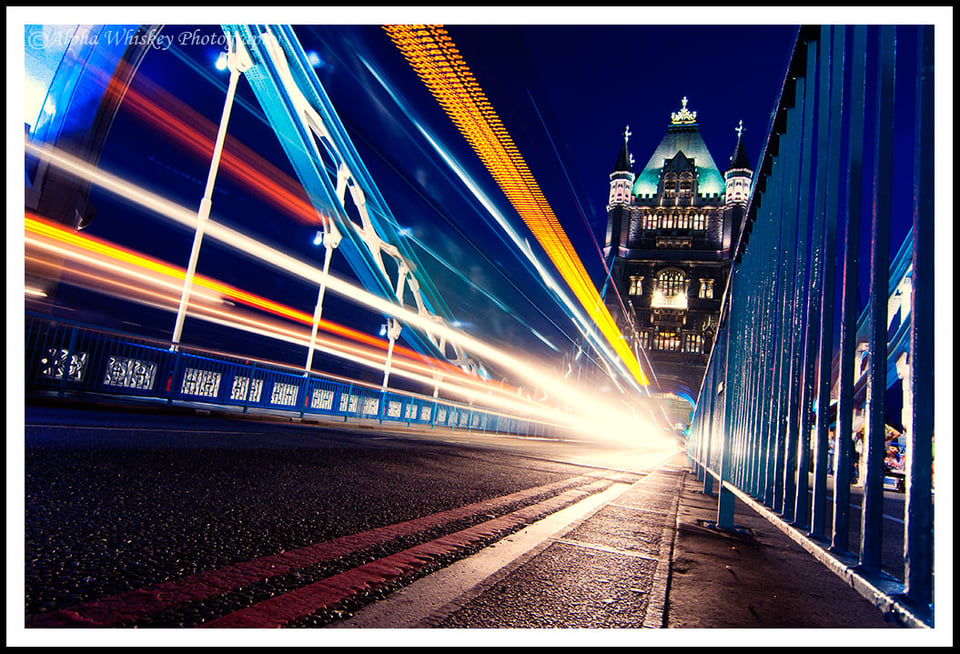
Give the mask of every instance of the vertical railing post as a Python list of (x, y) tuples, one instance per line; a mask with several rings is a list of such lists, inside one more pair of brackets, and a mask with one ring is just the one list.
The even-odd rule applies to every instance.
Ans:
[(874, 157), (872, 238), (870, 252), (870, 267), (868, 348), (869, 366), (867, 382), (867, 423), (864, 495), (861, 516), (861, 541), (860, 566), (867, 574), (880, 571), (883, 512), (883, 487), (885, 447), (885, 397), (887, 377), (887, 308), (889, 288), (889, 237), (891, 220), (893, 121), (895, 43), (894, 26), (882, 25), (880, 29), (880, 49), (877, 92), (877, 116)]
[(857, 343), (860, 231), (862, 206), (861, 197), (865, 96), (866, 26), (855, 26), (853, 30), (850, 82), (850, 93), (847, 147), (847, 209), (844, 243), (844, 266), (843, 270), (838, 397), (835, 436), (833, 518), (831, 550), (841, 554), (849, 552), (851, 459), (852, 450), (854, 386), (856, 382), (855, 361)]
[(734, 290), (737, 286), (736, 278), (738, 270), (737, 262), (733, 261), (730, 268), (727, 331), (724, 346), (724, 396), (721, 408), (722, 412), (720, 440), (719, 487), (718, 492), (717, 527), (730, 529), (734, 528), (735, 497), (727, 485), (732, 477), (733, 441), (732, 427), (733, 423), (733, 412), (739, 395), (736, 385), (736, 368), (739, 363), (735, 355), (736, 349), (730, 347), (739, 325), (735, 324), (737, 314), (733, 305)]
[(706, 495), (712, 495), (714, 478), (710, 468), (711, 452), (714, 445), (713, 435), (717, 393), (717, 369), (716, 360), (723, 337), (718, 327), (717, 336), (714, 345), (714, 354), (711, 358), (711, 367), (709, 374), (712, 382), (708, 385), (704, 384), (704, 390), (707, 394), (706, 400), (707, 408), (702, 418), (701, 425), (701, 463), (704, 469), (702, 492)]
[(822, 194), (823, 228), (823, 283), (820, 314), (819, 371), (818, 375), (814, 474), (810, 537), (824, 540), (826, 533), (827, 482), (829, 435), (831, 423), (830, 408), (833, 368), (837, 233), (841, 145), (841, 132), (845, 98), (843, 93), (845, 40), (844, 26), (823, 27), (823, 40), (832, 39), (829, 55), (822, 68), (829, 73), (829, 88), (821, 89), (821, 120), (828, 123), (824, 131), (827, 145), (825, 178)]
[(807, 47), (806, 76), (797, 80), (797, 101), (802, 110), (803, 129), (798, 151), (799, 163), (795, 210), (797, 222), (795, 287), (792, 299), (792, 322), (794, 329), (791, 345), (789, 409), (785, 459), (783, 518), (788, 521), (795, 521), (797, 504), (800, 494), (798, 487), (799, 468), (797, 459), (801, 457), (801, 448), (804, 365), (804, 338), (808, 317), (805, 313), (808, 273), (806, 256), (809, 239), (808, 190), (810, 186), (810, 174), (814, 152), (812, 147), (814, 120), (813, 102), (818, 61), (816, 42), (808, 42)]
[(792, 390), (795, 378), (793, 374), (794, 340), (797, 324), (794, 314), (799, 273), (797, 257), (798, 245), (798, 222), (796, 197), (802, 160), (804, 106), (802, 101), (805, 87), (805, 80), (801, 78), (793, 82), (793, 107), (786, 111), (785, 132), (780, 138), (785, 149), (799, 156), (777, 159), (782, 163), (780, 177), (772, 179), (772, 185), (783, 185), (779, 210), (781, 224), (786, 228), (781, 245), (783, 253), (784, 281), (779, 308), (781, 328), (779, 340), (778, 378), (775, 423), (771, 427), (775, 430), (776, 452), (773, 474), (773, 511), (787, 515), (790, 494), (788, 482), (789, 467), (787, 461), (791, 456), (790, 443)]
[(918, 54), (914, 181), (913, 248), (913, 277), (912, 284), (910, 361), (912, 393), (912, 415), (907, 441), (906, 533), (904, 551), (906, 593), (909, 601), (918, 606), (926, 607), (933, 602), (933, 547), (931, 535), (934, 531), (932, 491), (933, 487), (934, 373), (933, 344), (934, 328), (934, 253), (933, 238), (934, 222), (933, 151), (934, 147), (933, 102), (933, 61), (934, 33), (932, 27), (920, 27)]

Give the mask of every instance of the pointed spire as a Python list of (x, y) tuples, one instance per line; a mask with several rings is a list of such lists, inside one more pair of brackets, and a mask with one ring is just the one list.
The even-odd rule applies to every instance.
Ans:
[(740, 120), (738, 126), (735, 130), (738, 136), (737, 144), (733, 154), (730, 158), (731, 164), (729, 169), (744, 169), (753, 170), (742, 141), (742, 135), (745, 130), (742, 119)]
[(624, 171), (629, 172), (633, 172), (633, 158), (628, 149), (628, 144), (629, 138), (632, 134), (630, 131), (629, 126), (625, 126), (624, 135), (623, 146), (619, 155), (614, 172)]

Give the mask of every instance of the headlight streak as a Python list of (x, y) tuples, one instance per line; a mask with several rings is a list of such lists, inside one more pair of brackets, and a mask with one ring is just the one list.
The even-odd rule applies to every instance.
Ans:
[[(528, 242), (523, 238), (462, 166), (457, 162), (420, 121), (407, 113), (408, 118), (435, 151), (499, 225), (513, 243), (514, 247), (524, 255), (546, 287), (567, 310), (567, 314), (574, 322), (580, 332), (611, 360), (622, 366), (621, 362), (595, 330), (596, 324), (583, 314), (582, 309), (567, 293), (535, 255)], [(403, 104), (389, 85), (368, 62), (363, 61), (368, 70), (375, 76), (397, 105), (402, 108)], [(533, 332), (555, 350), (560, 351), (536, 332)], [(588, 358), (599, 367), (601, 364), (588, 353)], [(629, 377), (629, 373), (623, 368), (623, 373)], [(558, 331), (565, 332), (557, 325)]]
[(636, 382), (642, 386), (649, 384), (647, 378), (588, 276), (580, 260), (515, 146), (465, 63), (442, 27), (419, 25), (409, 26), (383, 26), (391, 38), (482, 160), (514, 207), (534, 234), (588, 315), (596, 324)]
[[(613, 273), (593, 232), (588, 223), (583, 206), (574, 188), (566, 167), (543, 117), (532, 94), (528, 90), (528, 95), (553, 151), (556, 159), (562, 169), (581, 218), (593, 244), (604, 271), (604, 278), (608, 280)], [(615, 283), (612, 288), (623, 315), (627, 316), (631, 315)], [(660, 387), (652, 365), (644, 350), (642, 357), (647, 364), (646, 368), (649, 372), (654, 385)], [(639, 340), (636, 336), (636, 328), (631, 321), (630, 328), (635, 337), (635, 345)], [(636, 344), (637, 349), (643, 350), (642, 346)], [(641, 355), (635, 351), (635, 355), (639, 359)]]
[[(610, 407), (609, 401), (588, 389), (567, 385), (551, 370), (544, 370), (511, 354), (394, 303), (329, 273), (326, 277), (327, 290), (353, 302), (395, 318), (414, 328), (438, 335), (483, 359), (497, 362), (562, 404), (559, 411), (569, 411), (562, 418), (595, 438), (597, 414), (612, 415), (622, 413), (618, 407)], [(191, 229), (196, 225), (197, 217), (194, 211), (141, 188), (49, 146), (40, 146), (28, 142), (25, 147), (28, 151), (57, 168), (97, 185), (106, 190), (167, 219)], [(318, 285), (323, 277), (322, 270), (211, 219), (208, 220), (207, 237), (232, 247), (235, 252), (270, 265), (283, 273), (292, 275)], [(625, 416), (625, 419), (637, 420), (637, 416)], [(639, 427), (638, 431), (648, 431), (650, 427)]]
[[(543, 424), (562, 427), (569, 426), (562, 421), (558, 421), (556, 412), (533, 403), (526, 403), (503, 390), (503, 397), (493, 397), (492, 392), (499, 390), (495, 386), (483, 389), (461, 386), (454, 382), (440, 381), (437, 386), (451, 397), (457, 397), (475, 404), (494, 407), (505, 416), (513, 418), (532, 419)], [(215, 324), (306, 347), (309, 341), (306, 330), (294, 330), (279, 323), (269, 321), (234, 310), (228, 311), (211, 306), (191, 306), (194, 317)], [(71, 270), (72, 275), (95, 282), (97, 289), (113, 296), (173, 312), (177, 308), (178, 294), (157, 292), (111, 279), (106, 279), (93, 273)], [(379, 371), (385, 363), (380, 353), (328, 338), (319, 338), (314, 345), (318, 351)], [(392, 374), (429, 386), (436, 383), (432, 376), (424, 373), (422, 368), (410, 370), (403, 367), (403, 360), (395, 359)], [(283, 366), (286, 364), (264, 361), (269, 364)]]
[[(228, 135), (221, 160), (223, 171), (255, 193), (268, 201), (285, 214), (301, 223), (309, 225), (321, 225), (326, 218), (318, 214), (300, 186), (278, 168), (233, 137)], [(189, 106), (172, 96), (164, 90), (144, 80), (140, 84), (148, 84), (150, 98), (134, 89), (127, 89), (123, 106), (131, 110), (137, 117), (161, 132), (173, 138), (201, 160), (208, 160), (213, 150), (216, 126)], [(159, 100), (172, 109), (166, 109), (160, 105)]]
[[(447, 394), (478, 405), (493, 407), (508, 417), (535, 420), (543, 424), (561, 427), (570, 426), (558, 419), (557, 412), (535, 403), (528, 402), (494, 385), (486, 386), (470, 377), (463, 379), (469, 385), (463, 386), (447, 377), (436, 385)], [(266, 321), (258, 317), (234, 310), (229, 311), (213, 306), (192, 306), (194, 317), (212, 323), (305, 347), (309, 343), (306, 330), (295, 330), (276, 322)], [(176, 310), (179, 296), (175, 293), (150, 290), (138, 285), (132, 285), (89, 272), (72, 269), (67, 271), (73, 278), (89, 280), (97, 290), (112, 296), (172, 312)], [(318, 351), (379, 371), (384, 363), (382, 352), (356, 347), (335, 339), (321, 338), (314, 343)], [(427, 368), (415, 367), (409, 370), (402, 366), (404, 362), (398, 359), (393, 374), (429, 386), (436, 383)], [(285, 366), (281, 363), (263, 361), (263, 363)], [(27, 260), (36, 260), (28, 255)]]
[[(170, 311), (176, 310), (179, 286), (176, 280), (184, 277), (183, 270), (46, 222), (31, 214), (26, 217), (26, 245), (62, 255), (72, 264), (88, 268), (97, 268), (98, 272), (88, 272), (80, 268), (62, 268), (66, 277), (88, 281), (87, 287), (119, 297)], [(302, 331), (233, 310), (228, 312), (221, 307), (221, 295), (299, 322), (306, 325), (311, 324), (312, 316), (203, 277), (198, 277), (197, 283), (200, 290), (213, 289), (218, 293), (199, 292), (194, 296), (195, 304), (191, 306), (191, 316), (306, 347), (309, 341)], [(440, 387), (451, 394), (483, 403), (491, 403), (493, 394), (498, 394), (501, 408), (508, 405), (512, 411), (543, 412), (543, 406), (518, 404), (515, 388), (476, 378), (445, 362), (430, 360), (426, 366), (418, 360), (424, 357), (415, 351), (397, 347), (394, 355), (407, 356), (410, 360), (397, 359), (396, 365), (411, 369), (402, 375), (429, 386), (436, 384), (433, 374), (439, 370), (446, 370)], [(359, 348), (331, 339), (322, 340), (322, 351), (377, 369), (383, 367), (385, 342), (327, 321), (328, 330), (343, 334), (377, 349)], [(105, 271), (138, 281), (139, 286), (105, 276)], [(160, 288), (158, 292), (143, 287), (144, 283)], [(27, 255), (26, 260), (40, 262), (44, 260)], [(42, 238), (51, 239), (64, 244), (50, 243)]]
[[(222, 158), (223, 172), (270, 202), (278, 209), (299, 222), (307, 224), (319, 224), (325, 217), (319, 216), (303, 194), (302, 188), (287, 175), (234, 138), (228, 135)], [(146, 87), (147, 95), (131, 88), (125, 95), (125, 106), (139, 118), (184, 146), (200, 159), (208, 159), (213, 147), (213, 134), (216, 128), (213, 123), (157, 85), (141, 78), (140, 85)], [(488, 291), (478, 285), (419, 240), (411, 236), (407, 239), (417, 245), (457, 277), (493, 302), (496, 306), (519, 322), (555, 351), (559, 351), (549, 340), (534, 331), (529, 324)]]
[[(24, 243), (56, 253), (77, 263), (124, 275), (152, 285), (178, 291), (185, 273), (182, 269), (74, 231), (65, 229), (28, 213), (25, 217), (25, 228), (28, 233)], [(307, 325), (313, 323), (311, 315), (227, 285), (199, 274), (196, 278), (197, 296), (212, 304), (219, 304), (222, 299), (229, 299)], [(387, 348), (384, 341), (333, 322), (322, 320), (320, 326), (325, 330), (380, 349)], [(462, 370), (448, 363), (428, 358), (418, 352), (396, 345), (395, 353), (429, 364), (446, 375), (469, 377)], [(54, 241), (39, 239), (29, 234), (35, 234)]]

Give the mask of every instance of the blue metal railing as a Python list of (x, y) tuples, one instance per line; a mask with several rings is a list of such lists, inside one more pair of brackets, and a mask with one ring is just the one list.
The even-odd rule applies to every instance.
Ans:
[(531, 420), (444, 399), (371, 387), (279, 365), (193, 350), (183, 345), (174, 351), (167, 343), (27, 312), (25, 330), (25, 367), (27, 396), (106, 397), (118, 402), (149, 401), (165, 403), (229, 407), (243, 412), (282, 411), (301, 417), (312, 416), (351, 420), (375, 420), (382, 424), (440, 427), (498, 434), (563, 438), (567, 435), (563, 425)]
[[(760, 512), (893, 618), (912, 626), (933, 626), (933, 172), (933, 27), (822, 26), (801, 28), (775, 112), (725, 294), (721, 324), (699, 396), (687, 450), (707, 493), (718, 492), (718, 527), (733, 528), (735, 497)], [(902, 576), (885, 569), (891, 528), (884, 529), (884, 462), (886, 446), (886, 392), (896, 371), (888, 362), (905, 351), (910, 358), (904, 382), (911, 398), (904, 426), (907, 460), (902, 558)], [(905, 275), (911, 276), (908, 349), (901, 328), (888, 340), (888, 301)], [(912, 222), (899, 255), (890, 261), (891, 229)], [(865, 394), (855, 394), (860, 371), (854, 368), (858, 349), (866, 348)], [(854, 416), (863, 411), (863, 457), (854, 457)], [(910, 88), (913, 107), (894, 104), (899, 87)], [(911, 136), (912, 152), (893, 154), (904, 132)], [(909, 209), (895, 210), (903, 186)], [(855, 460), (862, 466), (859, 485), (850, 473)], [(860, 510), (859, 524), (851, 523), (851, 506)], [(861, 293), (868, 297), (865, 309), (857, 302)], [(861, 228), (868, 237), (861, 247)]]

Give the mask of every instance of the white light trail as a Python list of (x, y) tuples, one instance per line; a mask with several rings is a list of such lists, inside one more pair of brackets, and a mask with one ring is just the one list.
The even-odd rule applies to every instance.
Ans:
[[(595, 321), (584, 314), (581, 305), (575, 301), (535, 254), (529, 243), (495, 205), (461, 164), (457, 162), (422, 123), (408, 112), (404, 112), (410, 121), (439, 156), (474, 196), (533, 267), (547, 289), (552, 292), (574, 322), (577, 328), (595, 348), (602, 353), (609, 365), (613, 365), (630, 384), (634, 389), (649, 394), (649, 389), (638, 385), (631, 374), (627, 370), (621, 358), (612, 351), (606, 341), (596, 329)], [(399, 107), (404, 106), (393, 89), (372, 65), (361, 58), (368, 71), (374, 76)]]
[[(536, 389), (561, 402), (561, 409), (575, 412), (566, 417), (578, 428), (595, 435), (597, 417), (619, 415), (637, 425), (636, 417), (611, 404), (608, 399), (585, 388), (568, 385), (551, 370), (545, 370), (516, 356), (449, 327), (435, 319), (428, 318), (329, 273), (326, 277), (327, 290), (355, 303), (360, 304), (397, 319), (407, 325), (459, 345), (482, 360), (494, 361), (524, 379)], [(196, 212), (51, 147), (26, 143), (26, 150), (52, 165), (192, 230), (196, 225)], [(284, 273), (293, 275), (317, 285), (324, 279), (321, 269), (209, 218), (206, 230), (208, 237), (234, 248), (236, 252), (270, 265)], [(636, 431), (657, 432), (654, 428), (641, 420)]]

